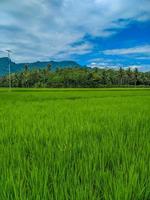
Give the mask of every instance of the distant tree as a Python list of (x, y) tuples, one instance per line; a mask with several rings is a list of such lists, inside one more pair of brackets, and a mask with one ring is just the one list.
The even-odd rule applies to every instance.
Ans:
[(124, 73), (124, 69), (121, 67), (120, 67), (118, 72), (119, 74), (119, 84), (122, 85), (123, 85), (123, 81)]
[(26, 73), (29, 69), (29, 66), (30, 65), (26, 64), (24, 66), (24, 70)]
[(138, 68), (135, 68), (134, 71), (134, 79), (135, 87), (137, 85), (139, 73)]
[(47, 67), (47, 71), (50, 72), (52, 67), (51, 64), (48, 64)]
[(25, 64), (24, 67), (24, 71), (22, 75), (22, 83), (23, 87), (29, 87), (30, 85), (29, 86), (30, 73), (28, 64)]
[[(107, 85), (107, 87), (110, 87), (122, 85), (137, 85), (150, 86), (150, 72), (139, 72), (137, 68), (136, 67), (133, 71), (129, 68), (125, 70), (121, 68), (119, 70), (113, 69), (102, 69), (94, 68), (96, 69), (86, 68), (73, 67), (71, 68), (59, 68), (55, 71), (51, 71), (51, 65), (46, 66), (44, 69), (35, 69), (30, 70), (28, 66), (29, 65), (25, 65), (23, 71), (21, 72), (11, 74), (12, 86), (15, 87), (92, 87), (103, 87)], [(8, 81), (9, 77), (7, 74), (6, 76), (0, 77), (0, 87), (8, 87)]]
[(106, 85), (107, 83), (107, 71), (104, 69), (102, 72), (102, 84)]
[(132, 71), (130, 67), (129, 67), (126, 72), (127, 74), (128, 85), (130, 85), (132, 77)]

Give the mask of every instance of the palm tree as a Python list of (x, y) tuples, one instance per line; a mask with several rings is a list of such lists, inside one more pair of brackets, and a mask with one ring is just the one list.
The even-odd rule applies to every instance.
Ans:
[(25, 72), (29, 71), (29, 67), (28, 64), (25, 64), (24, 66), (24, 70)]
[(47, 71), (50, 72), (52, 67), (51, 64), (48, 64), (47, 67)]
[(122, 85), (123, 83), (123, 81), (124, 71), (122, 67), (120, 67), (119, 70), (119, 84)]
[(107, 71), (104, 69), (102, 72), (102, 84), (106, 85), (107, 83)]
[(129, 67), (126, 72), (128, 77), (127, 78), (128, 84), (129, 86), (132, 78), (132, 72), (130, 67)]
[(26, 63), (24, 66), (23, 78), (24, 76), (24, 85), (25, 87), (29, 87), (29, 78), (30, 76), (29, 67)]
[(138, 68), (135, 68), (134, 71), (134, 79), (135, 87), (137, 85), (139, 73)]

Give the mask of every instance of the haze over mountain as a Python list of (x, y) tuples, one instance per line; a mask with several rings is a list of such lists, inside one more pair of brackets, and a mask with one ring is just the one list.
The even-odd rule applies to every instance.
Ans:
[[(31, 63), (17, 63), (11, 61), (11, 70), (12, 74), (14, 72), (18, 72), (22, 71), (25, 65), (26, 64), (28, 65), (30, 69), (39, 68), (44, 68), (49, 64), (51, 64), (52, 70), (55, 70), (57, 68), (76, 67), (83, 67), (77, 63), (73, 61), (62, 61), (58, 62), (54, 61), (47, 61), (43, 62), (39, 61)], [(0, 58), (0, 76), (2, 76), (6, 74), (8, 74), (8, 70), (9, 60), (7, 57), (2, 57), (4, 58)]]

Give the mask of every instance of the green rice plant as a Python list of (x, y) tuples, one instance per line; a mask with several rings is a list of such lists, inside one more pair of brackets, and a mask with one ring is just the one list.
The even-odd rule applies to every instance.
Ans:
[(13, 89), (10, 93), (5, 89), (0, 89), (0, 200), (45, 200), (49, 199), (60, 200), (98, 200), (150, 200), (150, 164), (149, 160), (150, 156), (150, 89), (123, 89), (118, 89), (36, 89)]

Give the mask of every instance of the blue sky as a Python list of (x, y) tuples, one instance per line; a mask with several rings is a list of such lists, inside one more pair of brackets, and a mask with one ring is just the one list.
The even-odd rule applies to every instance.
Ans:
[[(10, 49), (14, 52), (12, 56), (14, 62), (31, 62), (39, 60), (75, 60), (81, 64), (93, 67), (97, 66), (101, 68), (106, 67), (137, 67), (141, 70), (150, 70), (150, 0), (67, 0), (0, 0), (0, 50)], [(5, 54), (1, 53), (1, 57), (5, 56)]]

